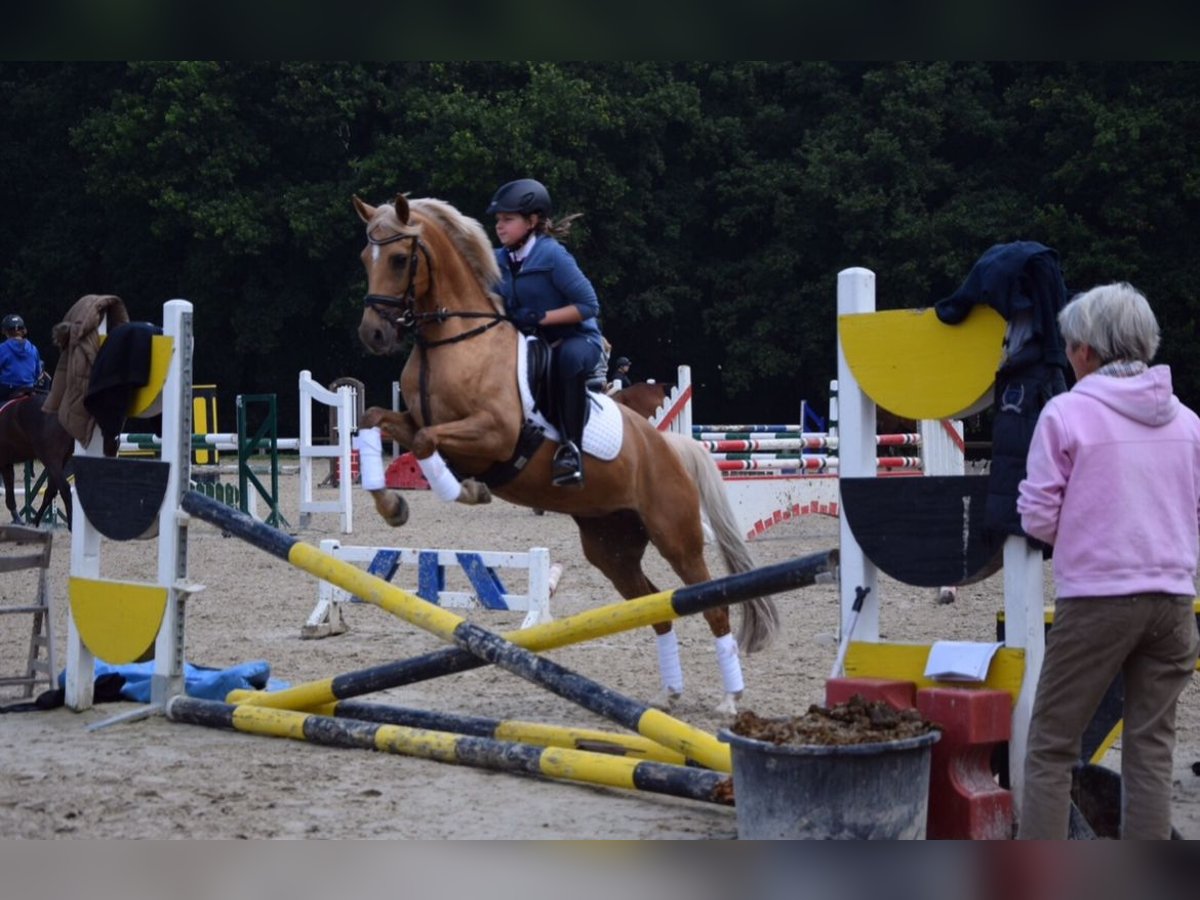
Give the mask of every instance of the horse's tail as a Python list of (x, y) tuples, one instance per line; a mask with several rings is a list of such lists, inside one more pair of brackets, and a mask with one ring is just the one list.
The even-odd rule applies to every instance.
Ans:
[[(746, 572), (754, 568), (754, 561), (737, 525), (721, 476), (710, 455), (701, 444), (689, 436), (664, 431), (664, 436), (677, 453), (699, 490), (701, 510), (712, 528), (726, 566), (730, 573)], [(754, 598), (741, 604), (742, 612), (741, 625), (737, 639), (739, 645), (747, 654), (767, 647), (779, 629), (778, 609), (770, 596)]]

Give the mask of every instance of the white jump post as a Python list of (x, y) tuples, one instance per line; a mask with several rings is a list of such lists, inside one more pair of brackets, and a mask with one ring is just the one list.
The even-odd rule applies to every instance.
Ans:
[[(1007, 536), (1003, 548), (1003, 566), (1006, 646), (1025, 650), (1022, 684), (1012, 712), (1011, 735), (1009, 745), (1009, 773), (1015, 811), (1019, 818), (1024, 782), (1024, 766), (1034, 694), (1044, 654), (1043, 571), (1041, 551), (1031, 548), (1025, 537)], [(838, 344), (839, 474), (849, 477), (875, 477), (875, 403), (862, 392), (844, 357), (839, 336)], [(871, 588), (854, 629), (857, 640), (878, 641), (880, 600), (876, 568), (862, 552), (842, 515), (840, 549), (842, 628), (847, 628), (857, 585)], [(875, 311), (875, 274), (864, 268), (850, 268), (838, 273), (838, 315)], [(929, 439), (943, 448), (954, 445), (947, 433)], [(944, 475), (953, 464), (947, 457), (935, 463)]]
[[(402, 398), (399, 381), (393, 381), (391, 385), (391, 407), (392, 411), (399, 412), (401, 409), (401, 400)], [(392, 452), (393, 460), (401, 454), (402, 450), (397, 441), (392, 441)]]
[[(181, 494), (186, 489), (190, 469), (192, 417), (192, 303), (177, 298), (164, 304), (163, 334), (172, 340), (171, 354), (161, 398), (162, 432), (161, 459), (170, 463), (170, 472), (158, 520), (157, 584), (167, 590), (166, 609), (156, 638), (150, 707), (104, 723), (151, 714), (162, 709), (167, 699), (184, 691), (184, 608), (187, 597), (203, 588), (187, 583), (187, 542), (186, 517), (179, 509)], [(95, 658), (82, 639), (73, 617), (69, 612), (65, 697), (66, 706), (79, 712), (93, 705)], [(71, 576), (92, 579), (101, 578), (101, 534), (89, 521), (73, 487), (75, 512), (71, 537)], [(86, 447), (76, 442), (75, 455), (99, 457), (103, 455), (103, 436), (98, 426)]]
[(1012, 535), (1006, 538), (1003, 548), (1003, 561), (1005, 609), (1005, 641), (1007, 646), (1025, 649), (1025, 662), (1021, 688), (1013, 710), (1009, 755), (1010, 782), (1013, 795), (1015, 815), (1019, 821), (1023, 798), (1024, 768), (1034, 698), (1045, 651), (1043, 562), (1041, 551), (1031, 547), (1028, 540), (1020, 536)]
[[(877, 464), (875, 404), (860, 390), (847, 362), (839, 339), (837, 343), (839, 477), (875, 477)], [(874, 642), (879, 640), (879, 610), (878, 569), (865, 556), (853, 535), (845, 515), (839, 517), (840, 541), (840, 589), (841, 607), (840, 634), (844, 635), (853, 620), (857, 639)], [(850, 268), (839, 273), (837, 287), (837, 316), (875, 311), (875, 274), (864, 268)], [(856, 619), (852, 612), (858, 588), (868, 591)]]
[[(356, 392), (351, 385), (342, 385), (334, 393), (313, 380), (310, 371), (302, 370), (299, 377), (300, 419), (299, 453), (300, 459), (300, 528), (308, 527), (313, 513), (339, 513), (342, 534), (351, 534), (353, 529), (352, 480), (351, 475), (352, 437), (357, 428)], [(318, 501), (313, 498), (314, 477), (313, 460), (320, 458), (338, 458), (341, 476), (338, 480), (338, 499), (334, 501)], [(338, 441), (337, 445), (315, 445), (313, 439), (313, 402), (336, 409)]]

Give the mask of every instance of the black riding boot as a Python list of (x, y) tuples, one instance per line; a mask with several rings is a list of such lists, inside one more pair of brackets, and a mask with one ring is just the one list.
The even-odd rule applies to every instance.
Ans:
[(556, 486), (583, 486), (582, 459), (582, 438), (587, 416), (586, 373), (578, 376), (559, 380), (556, 384), (559, 427), (561, 443), (554, 456), (552, 466), (552, 483)]

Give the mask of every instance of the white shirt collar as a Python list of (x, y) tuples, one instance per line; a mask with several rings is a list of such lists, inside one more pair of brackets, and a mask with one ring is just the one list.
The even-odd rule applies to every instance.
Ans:
[(510, 257), (514, 262), (522, 262), (528, 256), (537, 240), (536, 235), (531, 234), (523, 245), (514, 251), (509, 251)]

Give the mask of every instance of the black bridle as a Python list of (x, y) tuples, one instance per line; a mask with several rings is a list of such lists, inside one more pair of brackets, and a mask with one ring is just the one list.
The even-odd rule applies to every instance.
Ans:
[[(408, 258), (406, 287), (402, 296), (367, 293), (364, 297), (363, 303), (399, 331), (403, 329), (414, 329), (414, 341), (423, 349), (466, 340), (483, 333), (510, 318), (500, 313), (449, 310), (444, 308), (423, 312), (417, 310), (416, 283), (420, 259), (424, 257), (431, 286), (433, 279), (433, 262), (428, 250), (417, 234), (396, 233), (382, 238), (375, 237), (368, 228), (367, 239), (370, 244), (380, 246), (407, 239), (414, 243)], [(426, 340), (419, 330), (430, 322), (443, 323), (450, 318), (489, 318), (486, 324), (451, 337), (434, 341)]]

